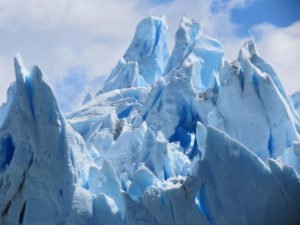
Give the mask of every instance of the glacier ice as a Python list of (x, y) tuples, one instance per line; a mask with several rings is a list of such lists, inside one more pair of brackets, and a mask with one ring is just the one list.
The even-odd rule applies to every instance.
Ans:
[(135, 86), (148, 86), (156, 82), (163, 73), (164, 69), (169, 57), (168, 48), (168, 34), (167, 32), (168, 28), (166, 22), (165, 17), (149, 17), (144, 19), (138, 24), (134, 38), (124, 56), (113, 70), (105, 82), (103, 89), (105, 92), (120, 88), (127, 88)]
[(295, 92), (297, 93), (294, 93), (291, 97), (293, 104), (299, 115), (300, 113), (300, 92)]
[(15, 70), (16, 80), (7, 90), (7, 101), (0, 106), (0, 224), (7, 225), (76, 225), (169, 225), (256, 224), (260, 225), (300, 224), (300, 139), (299, 94), (287, 95), (277, 73), (267, 61), (259, 54), (253, 41), (248, 41), (242, 47), (236, 60), (230, 61), (224, 57), (224, 47), (220, 42), (204, 34), (202, 26), (196, 21), (183, 16), (176, 34), (175, 45), (170, 57), (168, 51), (168, 28), (165, 17), (147, 17), (139, 23), (130, 46), (106, 80), (103, 86), (94, 96), (88, 93), (80, 107), (64, 115), (60, 111), (56, 98), (42, 70), (36, 65), (28, 72), (19, 53), (15, 58)]
[(179, 29), (177, 30), (176, 35), (175, 46), (166, 69), (166, 74), (170, 75), (172, 70), (177, 70), (181, 71), (182, 75), (190, 76), (191, 84), (194, 89), (202, 90), (209, 86), (209, 82), (210, 83), (214, 76), (213, 72), (216, 71), (220, 63), (220, 61), (224, 53), (224, 48), (222, 44), (218, 41), (214, 39), (203, 34), (201, 26), (197, 21), (191, 20), (185, 17), (183, 17), (180, 23)]

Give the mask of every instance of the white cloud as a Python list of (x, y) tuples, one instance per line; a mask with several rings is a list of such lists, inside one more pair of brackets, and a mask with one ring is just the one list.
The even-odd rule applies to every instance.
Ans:
[(6, 100), (6, 92), (10, 84), (14, 79), (13, 73), (14, 74), (12, 62), (13, 60), (8, 57), (4, 57), (0, 55), (0, 106), (2, 102)]
[[(63, 81), (75, 68), (85, 71), (87, 76), (93, 79), (97, 76), (106, 76), (122, 55), (131, 39), (133, 35), (136, 23), (141, 17), (135, 10), (136, 1), (124, 1), (120, 0), (106, 1), (89, 0), (85, 1), (75, 0), (17, 0), (13, 1), (1, 0), (0, 5), (0, 78), (1, 82), (0, 87), (0, 102), (4, 101), (6, 94), (6, 90), (10, 82), (14, 79), (13, 66), (13, 56), (20, 50), (27, 65), (37, 64), (41, 66), (43, 70), (47, 75), (51, 83), (55, 86)], [(64, 96), (58, 96), (58, 98), (64, 98)], [(99, 88), (103, 85), (100, 83)]]
[[(134, 34), (135, 26), (141, 18), (151, 15), (166, 15), (170, 30), (170, 36), (173, 37), (181, 16), (185, 15), (201, 22), (206, 33), (223, 41), (227, 51), (226, 55), (233, 59), (245, 40), (235, 35), (237, 26), (231, 22), (231, 10), (238, 7), (245, 7), (253, 0), (231, 0), (227, 1), (211, 0), (176, 0), (160, 4), (154, 4), (149, 0), (88, 0), (84, 1), (80, 0), (0, 0), (0, 8), (0, 102), (4, 101), (9, 83), (14, 79), (12, 59), (16, 52), (20, 51), (27, 65), (39, 64), (48, 77), (57, 92), (57, 96), (63, 102), (68, 101), (70, 89), (75, 87), (72, 82), (66, 83), (75, 70), (83, 71), (83, 76), (87, 76), (82, 84), (85, 90), (101, 88), (103, 80), (126, 50)], [(278, 64), (274, 67), (281, 73), (294, 66), (287, 61), (282, 60), (282, 67), (276, 60), (275, 49), (277, 55), (282, 55), (283, 47), (273, 48), (270, 44), (274, 34), (287, 33), (284, 40), (294, 43), (297, 38), (289, 38), (293, 34), (289, 29), (285, 30), (264, 25), (255, 28), (254, 33), (261, 33), (262, 37), (258, 44), (261, 54), (271, 62)], [(289, 52), (289, 58), (297, 56), (296, 48), (300, 52), (299, 45), (295, 45), (293, 51)], [(290, 78), (283, 82), (289, 88), (290, 83), (295, 83)], [(218, 9), (212, 11), (211, 4), (217, 4)], [(96, 78), (100, 75), (99, 84), (95, 86)], [(267, 32), (269, 28), (273, 34)], [(275, 40), (275, 44), (279, 45)]]

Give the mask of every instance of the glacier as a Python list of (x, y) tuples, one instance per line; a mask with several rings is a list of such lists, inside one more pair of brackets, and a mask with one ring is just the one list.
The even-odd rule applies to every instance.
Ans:
[(66, 114), (62, 113), (50, 84), (39, 66), (33, 66), (28, 72), (20, 54), (15, 55), (14, 62), (16, 80), (8, 88), (7, 101), (0, 106), (0, 225), (202, 225), (251, 225), (279, 225), (283, 224), (296, 225), (300, 223), (300, 137), (299, 92), (289, 96), (280, 81), (280, 77), (269, 63), (261, 56), (252, 40), (247, 41), (241, 48), (236, 60), (230, 61), (224, 57), (225, 49), (221, 42), (205, 34), (199, 22), (183, 16), (176, 33), (174, 49), (169, 54), (168, 45), (168, 26), (165, 17), (150, 16), (144, 19), (138, 24), (132, 41), (127, 50), (95, 95), (87, 93), (81, 106)]

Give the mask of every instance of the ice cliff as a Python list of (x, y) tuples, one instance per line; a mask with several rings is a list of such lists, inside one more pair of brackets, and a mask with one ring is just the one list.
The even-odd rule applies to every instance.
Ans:
[(34, 65), (29, 73), (20, 56), (16, 55), (14, 64), (16, 80), (8, 89), (8, 101), (0, 106), (0, 225), (187, 225), (263, 225), (300, 224), (300, 140), (299, 95), (288, 96), (275, 71), (259, 54), (253, 41), (246, 42), (234, 62), (224, 58), (224, 47), (220, 42), (204, 34), (201, 25), (196, 21), (183, 17), (175, 36), (175, 46), (172, 52), (168, 53), (168, 26), (164, 17), (149, 17), (139, 22), (132, 43), (95, 96), (87, 93), (82, 106), (64, 116), (59, 108), (54, 93), (40, 68)]

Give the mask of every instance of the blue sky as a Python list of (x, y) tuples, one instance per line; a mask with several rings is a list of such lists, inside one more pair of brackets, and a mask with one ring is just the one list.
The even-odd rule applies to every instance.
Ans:
[(24, 0), (6, 1), (0, 1), (0, 102), (4, 102), (6, 97), (6, 89), (14, 79), (13, 58), (17, 51), (21, 53), (28, 68), (34, 64), (38, 64), (46, 74), (55, 92), (62, 109), (66, 112), (79, 105), (87, 92), (95, 93), (99, 90), (108, 74), (125, 52), (133, 37), (136, 24), (143, 18), (152, 15), (166, 15), (169, 26), (170, 40), (170, 51), (174, 42), (174, 35), (181, 17), (185, 15), (199, 21), (207, 34), (223, 42), (226, 49), (225, 56), (230, 59), (236, 59), (239, 49), (247, 39), (255, 39), (260, 53), (265, 58), (272, 63), (279, 74), (289, 94), (300, 89), (300, 1), (282, 0), (125, 0), (86, 0)]
[(241, 8), (237, 8), (232, 10), (232, 20), (234, 23), (241, 24), (243, 28), (243, 32), (247, 32), (250, 27), (262, 23), (271, 23), (277, 26), (281, 27), (285, 27), (290, 25), (296, 21), (300, 19), (300, 0), (253, 0), (247, 7)]

